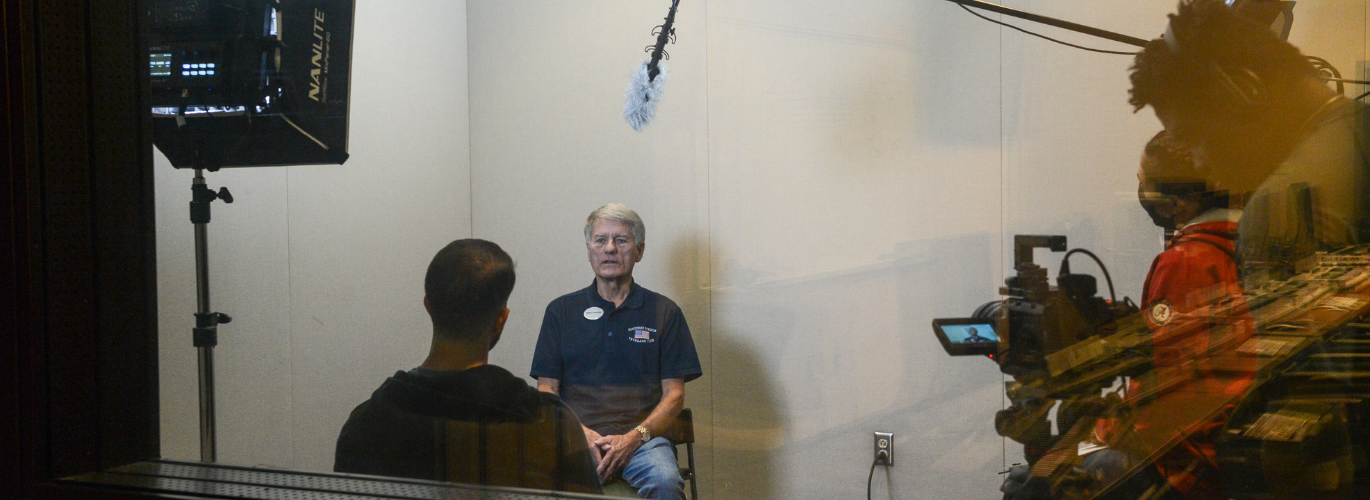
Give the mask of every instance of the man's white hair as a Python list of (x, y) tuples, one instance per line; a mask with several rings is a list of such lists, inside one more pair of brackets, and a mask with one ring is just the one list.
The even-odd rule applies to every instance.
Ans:
[(645, 224), (637, 213), (623, 204), (615, 203), (609, 203), (593, 211), (587, 218), (584, 233), (587, 246), (590, 242), (594, 223), (598, 220), (611, 220), (629, 225), (634, 238), (637, 244), (645, 244)]

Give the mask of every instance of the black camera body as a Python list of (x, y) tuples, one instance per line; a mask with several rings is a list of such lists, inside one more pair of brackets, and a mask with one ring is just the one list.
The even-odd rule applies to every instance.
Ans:
[[(1134, 306), (1097, 297), (1097, 280), (1091, 275), (1070, 273), (1068, 259), (1072, 253), (1088, 251), (1077, 249), (1067, 253), (1054, 286), (1050, 284), (1046, 269), (1034, 263), (1034, 249), (1043, 248), (1056, 252), (1067, 251), (1066, 236), (1015, 235), (1014, 239), (1015, 275), (1006, 279), (1000, 293), (1006, 299), (983, 306), (977, 312), (983, 315), (994, 314), (996, 320), (1006, 334), (1006, 342), (1001, 342), (998, 360), (1002, 372), (1015, 377), (1020, 383), (1044, 379), (1051, 375), (1048, 357), (1087, 340), (1109, 336), (1116, 331), (1117, 320), (1137, 311)], [(1106, 277), (1108, 271), (1099, 263)]]
[[(1138, 312), (1130, 301), (1117, 302), (1107, 269), (1092, 252), (1082, 249), (1067, 250), (1067, 237), (1056, 235), (1014, 235), (1014, 275), (1008, 278), (999, 292), (1005, 299), (984, 304), (968, 319), (934, 319), (934, 329), (950, 355), (965, 355), (966, 349), (954, 350), (956, 342), (948, 338), (955, 333), (945, 325), (960, 323), (993, 324), (997, 344), (991, 355), (1003, 373), (1014, 376), (1006, 391), (1013, 405), (995, 415), (995, 426), (999, 434), (1024, 444), (1026, 457), (1033, 464), (1063, 437), (1053, 435), (1049, 413), (1060, 403), (1057, 413), (1058, 427), (1063, 435), (1072, 429), (1091, 427), (1094, 420), (1106, 416), (1119, 402), (1101, 396), (1101, 389), (1112, 384), (1115, 377), (1079, 377), (1069, 372), (1107, 355), (1101, 341), (1117, 332), (1119, 320)], [(1100, 297), (1094, 276), (1070, 273), (1069, 257), (1076, 253), (1083, 253), (1097, 261), (1110, 289), (1110, 300)], [(1065, 253), (1055, 285), (1051, 284), (1046, 268), (1034, 263), (1034, 251), (1040, 248)]]

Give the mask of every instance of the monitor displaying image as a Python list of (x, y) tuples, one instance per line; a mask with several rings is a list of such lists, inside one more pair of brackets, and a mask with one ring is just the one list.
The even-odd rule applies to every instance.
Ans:
[(993, 319), (977, 318), (942, 318), (933, 320), (933, 331), (947, 353), (954, 356), (977, 355), (985, 355), (992, 356), (998, 353), (1000, 338), (995, 329)]
[(988, 323), (982, 324), (944, 325), (943, 327), (950, 342), (961, 344), (972, 343), (991, 343), (999, 340), (994, 331), (992, 325)]

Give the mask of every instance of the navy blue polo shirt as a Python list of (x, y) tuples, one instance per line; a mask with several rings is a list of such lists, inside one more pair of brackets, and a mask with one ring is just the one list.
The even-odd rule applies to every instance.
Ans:
[(548, 305), (533, 358), (531, 376), (554, 378), (560, 380), (560, 396), (574, 411), (584, 425), (603, 435), (625, 434), (640, 424), (662, 398), (661, 380), (672, 378), (695, 379), (702, 373), (693, 341), (681, 310), (672, 300), (633, 283), (626, 299), (620, 307), (600, 297), (593, 281), (589, 287), (557, 298)]

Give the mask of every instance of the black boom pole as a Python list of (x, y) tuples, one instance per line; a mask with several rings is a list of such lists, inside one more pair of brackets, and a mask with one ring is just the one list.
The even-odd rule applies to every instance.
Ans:
[(1080, 24), (1026, 12), (995, 4), (978, 0), (947, 0), (966, 7), (972, 7), (1055, 27), (1102, 38), (1144, 48), (1149, 41), (1138, 38)]

